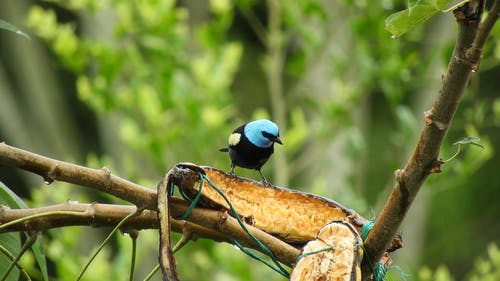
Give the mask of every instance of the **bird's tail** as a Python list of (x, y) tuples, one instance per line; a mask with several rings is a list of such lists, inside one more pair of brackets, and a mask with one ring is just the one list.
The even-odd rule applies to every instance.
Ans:
[(229, 150), (229, 148), (227, 147), (222, 147), (224, 148), (220, 148), (219, 151), (224, 152), (228, 152)]

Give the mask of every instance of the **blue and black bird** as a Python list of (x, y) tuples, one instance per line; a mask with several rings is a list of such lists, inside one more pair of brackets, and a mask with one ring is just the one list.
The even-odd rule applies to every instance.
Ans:
[(237, 166), (249, 169), (254, 169), (258, 171), (262, 178), (263, 182), (268, 183), (261, 171), (261, 167), (265, 164), (274, 151), (274, 143), (282, 144), (279, 134), (278, 126), (274, 123), (265, 119), (260, 119), (245, 124), (235, 129), (229, 137), (228, 143), (228, 147), (221, 148), (220, 151), (225, 152), (229, 152), (229, 156), (231, 160), (231, 165), (230, 174), (234, 176), (234, 168)]

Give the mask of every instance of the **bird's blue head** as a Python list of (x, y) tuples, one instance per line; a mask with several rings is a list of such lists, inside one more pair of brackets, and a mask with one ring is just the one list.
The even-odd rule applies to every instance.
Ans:
[(247, 123), (244, 129), (244, 134), (250, 142), (258, 147), (268, 147), (272, 146), (274, 142), (281, 144), (283, 143), (279, 137), (279, 131), (278, 126), (274, 123), (268, 120), (264, 119), (260, 119)]

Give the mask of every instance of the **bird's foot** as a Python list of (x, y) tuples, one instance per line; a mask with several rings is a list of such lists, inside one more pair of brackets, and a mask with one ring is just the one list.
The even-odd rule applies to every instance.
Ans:
[(262, 179), (261, 183), (266, 185), (270, 185), (266, 178), (265, 177), (262, 173), (260, 169), (258, 171), (260, 175), (262, 178)]

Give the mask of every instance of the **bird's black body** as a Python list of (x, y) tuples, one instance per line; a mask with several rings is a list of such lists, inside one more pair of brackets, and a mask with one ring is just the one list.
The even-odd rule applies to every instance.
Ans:
[(264, 182), (268, 182), (267, 181), (261, 172), (261, 167), (265, 164), (274, 151), (274, 143), (276, 142), (282, 145), (277, 126), (269, 120), (257, 120), (243, 125), (235, 129), (229, 137), (229, 146), (221, 149), (220, 150), (224, 152), (228, 152), (231, 160), (231, 168), (230, 173), (234, 175), (234, 168), (237, 166), (249, 169), (255, 169), (259, 172)]
[(233, 165), (245, 168), (252, 169), (260, 170), (262, 166), (266, 163), (269, 158), (274, 151), (274, 147), (272, 145), (269, 147), (259, 147), (251, 143), (243, 132), (244, 124), (233, 131), (233, 133), (237, 133), (241, 134), (241, 138), (239, 142), (235, 145), (229, 145), (228, 149), (230, 158)]

